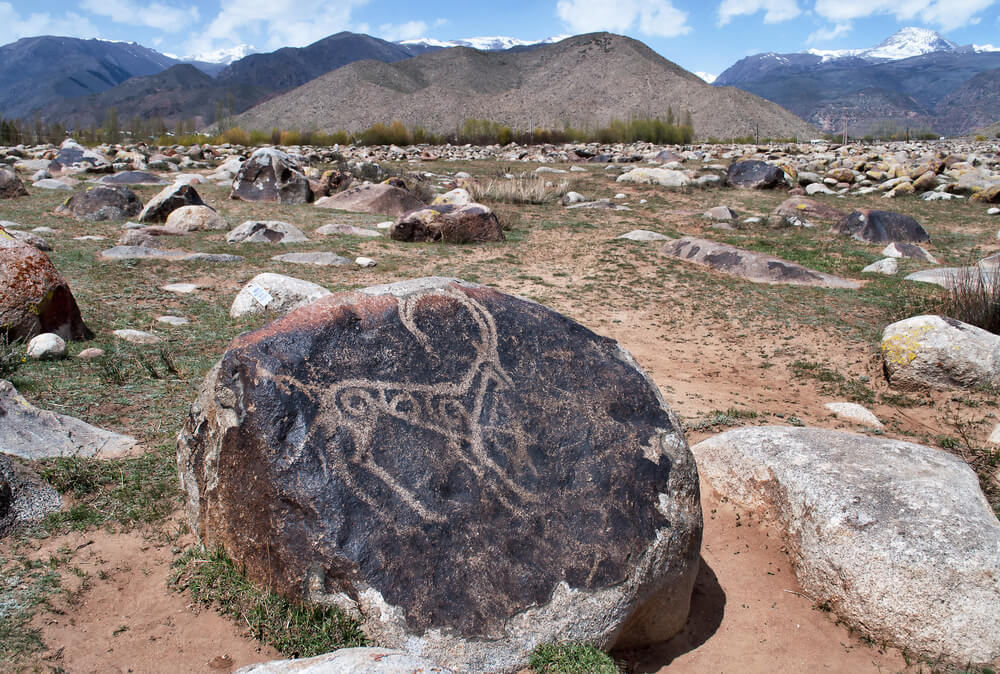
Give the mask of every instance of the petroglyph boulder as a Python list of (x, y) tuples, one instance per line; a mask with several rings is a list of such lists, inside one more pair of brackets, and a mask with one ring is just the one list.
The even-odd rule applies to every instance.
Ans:
[(733, 163), (727, 170), (726, 184), (730, 186), (745, 189), (771, 189), (785, 186), (785, 172), (779, 167), (756, 160), (746, 160)]
[(605, 646), (637, 646), (666, 640), (685, 625), (698, 559), (702, 525), (696, 469), (679, 423), (653, 383), (619, 345), (538, 304), (460, 281), (433, 277), (325, 297), (235, 341), (207, 377), (179, 438), (178, 457), (191, 525), (206, 546), (221, 546), (256, 579), (285, 595), (334, 604), (359, 617), (373, 644), (406, 651), (464, 672), (517, 671), (538, 643), (575, 638)]
[(311, 202), (314, 198), (308, 180), (293, 157), (279, 150), (271, 148), (259, 148), (241, 166), (234, 180), (230, 197), (246, 201), (261, 201), (297, 204)]
[(849, 235), (858, 240), (871, 243), (886, 243), (890, 242), (913, 243), (930, 241), (929, 235), (917, 221), (909, 216), (895, 212), (867, 209), (855, 210), (835, 226), (835, 231)]
[(352, 188), (334, 195), (317, 200), (315, 204), (318, 207), (343, 210), (352, 212), (382, 214), (395, 217), (399, 217), (406, 213), (423, 207), (425, 204), (407, 191), (391, 184), (370, 184)]

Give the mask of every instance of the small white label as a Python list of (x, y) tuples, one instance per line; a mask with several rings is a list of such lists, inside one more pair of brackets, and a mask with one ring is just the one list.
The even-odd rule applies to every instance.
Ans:
[(265, 307), (274, 300), (273, 296), (264, 288), (256, 284), (251, 283), (247, 286), (247, 290), (251, 295), (261, 306)]

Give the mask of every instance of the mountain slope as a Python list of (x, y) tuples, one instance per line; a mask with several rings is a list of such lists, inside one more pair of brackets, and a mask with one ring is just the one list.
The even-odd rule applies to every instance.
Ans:
[(664, 116), (669, 105), (677, 113), (691, 111), (697, 135), (725, 137), (753, 134), (758, 123), (762, 137), (810, 137), (816, 131), (784, 109), (739, 90), (713, 87), (633, 39), (604, 33), (575, 36), (555, 44), (514, 52), (481, 52), (461, 47), (437, 51), (394, 63), (356, 62), (320, 77), (288, 93), (265, 102), (241, 115), (236, 121), (246, 128), (300, 128), (359, 131), (378, 121), (389, 122), (397, 119), (411, 126), (419, 125), (435, 132), (448, 132), (460, 127), (466, 118), (487, 119), (525, 130), (533, 125), (559, 129), (566, 123), (594, 128), (616, 118)]
[(943, 98), (936, 107), (935, 111), (938, 127), (945, 133), (964, 133), (987, 126), (1000, 120), (1000, 68), (978, 74)]
[(29, 118), (38, 110), (43, 110), (54, 101), (106, 91), (132, 77), (154, 74), (175, 65), (177, 61), (137, 44), (47, 36), (27, 38), (0, 47), (0, 116), (8, 118)]

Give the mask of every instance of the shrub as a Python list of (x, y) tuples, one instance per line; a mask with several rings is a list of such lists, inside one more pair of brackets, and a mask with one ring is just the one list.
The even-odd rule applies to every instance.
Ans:
[(1000, 334), (1000, 269), (986, 271), (976, 266), (959, 269), (954, 275), (949, 297), (945, 302), (944, 313), (955, 319), (981, 328), (995, 334)]
[(556, 201), (569, 191), (569, 183), (563, 182), (553, 186), (548, 183), (544, 178), (537, 176), (509, 178), (494, 178), (482, 183), (470, 182), (467, 187), (473, 200), (480, 202), (494, 202), (510, 204), (544, 204)]
[(251, 145), (251, 138), (248, 132), (239, 127), (233, 127), (223, 132), (220, 137), (222, 142), (237, 145)]

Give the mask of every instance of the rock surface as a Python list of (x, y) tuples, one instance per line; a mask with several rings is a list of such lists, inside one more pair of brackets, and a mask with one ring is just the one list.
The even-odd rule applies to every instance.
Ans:
[(400, 651), (378, 648), (359, 647), (343, 649), (311, 658), (267, 662), (248, 666), (238, 670), (235, 674), (452, 674), (452, 670), (437, 666), (428, 660)]
[(719, 493), (738, 506), (759, 512), (776, 523), (789, 549), (801, 588), (818, 603), (828, 605), (837, 616), (878, 643), (887, 642), (923, 656), (962, 665), (995, 663), (1000, 656), (1000, 630), (996, 630), (1000, 591), (1000, 525), (979, 487), (978, 478), (965, 462), (944, 451), (892, 439), (812, 428), (759, 427), (733, 430), (708, 439), (693, 448), (700, 469)]
[(332, 266), (353, 265), (352, 261), (344, 257), (331, 252), (324, 252), (303, 252), (291, 253), (274, 256), (271, 259), (275, 261), (297, 264), (305, 264), (317, 266)]
[(863, 268), (861, 273), (877, 273), (889, 276), (897, 274), (898, 270), (898, 263), (895, 258), (887, 257)]
[(206, 206), (193, 186), (186, 184), (176, 183), (164, 188), (148, 202), (139, 215), (139, 223), (159, 223), (166, 222), (171, 213), (179, 208), (187, 206)]
[(617, 237), (619, 239), (638, 241), (663, 241), (668, 240), (670, 238), (660, 233), (647, 230), (633, 230)]
[(166, 222), (167, 227), (189, 232), (194, 231), (207, 231), (228, 229), (228, 225), (224, 218), (208, 206), (202, 205), (185, 205), (177, 208), (168, 215)]
[(65, 357), (67, 352), (67, 346), (65, 341), (57, 335), (52, 333), (43, 333), (34, 337), (29, 341), (26, 349), (26, 353), (28, 357), (34, 360), (56, 360)]
[(10, 199), (29, 195), (21, 180), (15, 172), (4, 168), (0, 168), (0, 199)]
[(916, 243), (930, 240), (929, 235), (919, 223), (911, 217), (903, 214), (893, 212), (868, 209), (855, 210), (835, 226), (835, 231), (849, 235), (858, 240), (870, 243), (885, 243), (889, 242), (908, 243)]
[(881, 253), (887, 257), (894, 258), (906, 258), (919, 259), (934, 264), (938, 264), (938, 261), (926, 250), (917, 244), (893, 242), (888, 245)]
[(256, 276), (240, 290), (230, 307), (230, 316), (236, 318), (248, 315), (266, 313), (273, 316), (281, 316), (293, 310), (311, 303), (331, 293), (325, 288), (314, 283), (274, 273), (263, 273)]
[(295, 204), (312, 202), (313, 195), (309, 182), (298, 163), (289, 155), (279, 150), (271, 148), (259, 148), (240, 167), (233, 181), (231, 198), (247, 201), (262, 201)]
[(701, 521), (696, 470), (679, 424), (654, 385), (620, 346), (535, 303), (450, 279), (421, 279), (327, 297), (235, 341), (208, 377), (179, 437), (178, 456), (192, 527), (207, 546), (221, 545), (254, 578), (289, 596), (334, 603), (359, 616), (373, 643), (410, 652), (464, 672), (517, 671), (537, 644), (556, 639), (582, 639), (603, 646), (636, 646), (665, 640), (684, 627), (700, 547)]
[(40, 409), (32, 405), (6, 380), (0, 380), (0, 417), (4, 418), (0, 426), (0, 453), (32, 460), (51, 457), (82, 457), (113, 458), (128, 454), (138, 442), (133, 438), (98, 428), (72, 417)]
[(870, 410), (856, 403), (846, 402), (834, 402), (825, 404), (824, 407), (831, 412), (838, 418), (872, 428), (882, 428), (883, 424), (879, 420)]
[(493, 211), (482, 204), (471, 203), (460, 207), (449, 205), (438, 205), (425, 207), (405, 214), (395, 221), (389, 231), (390, 238), (400, 241), (419, 241), (453, 243), (472, 243), (499, 242), (505, 240), (503, 229)]
[(368, 238), (378, 238), (382, 236), (377, 230), (345, 224), (328, 224), (320, 227), (315, 230), (315, 234), (326, 236), (331, 235), (346, 235), (363, 237)]
[(947, 317), (930, 315), (909, 318), (889, 325), (883, 332), (881, 346), (885, 373), (890, 385), (900, 388), (918, 389), (923, 388), (947, 389), (952, 388), (970, 388), (991, 385), (1000, 385), (1000, 336)]
[(306, 235), (296, 227), (288, 223), (277, 221), (247, 221), (229, 232), (226, 239), (228, 243), (298, 243), (308, 241)]
[(315, 204), (318, 207), (336, 209), (353, 212), (380, 214), (396, 217), (401, 216), (406, 213), (424, 207), (422, 202), (407, 191), (395, 186), (386, 184), (372, 184), (352, 188), (334, 195), (317, 200)]
[(744, 160), (733, 163), (727, 169), (726, 185), (743, 189), (771, 189), (785, 186), (785, 174), (781, 168), (758, 160)]
[(688, 186), (692, 182), (685, 172), (676, 170), (657, 168), (637, 168), (623, 174), (617, 178), (617, 182), (622, 183), (650, 184), (665, 187), (676, 188)]
[(759, 283), (799, 285), (832, 288), (859, 289), (860, 283), (809, 269), (800, 265), (771, 256), (738, 248), (730, 245), (693, 237), (684, 237), (668, 243), (659, 250), (664, 254), (697, 264), (709, 267), (718, 271)]
[(97, 186), (71, 196), (58, 208), (57, 212), (70, 214), (78, 220), (88, 221), (121, 220), (136, 216), (142, 211), (142, 204), (133, 191), (124, 186)]
[(54, 333), (67, 340), (89, 339), (93, 335), (84, 323), (75, 299), (68, 285), (58, 273), (47, 256), (33, 247), (16, 240), (0, 227), (0, 331), (6, 332), (10, 338), (29, 338), (42, 333)]
[(28, 524), (42, 520), (49, 513), (58, 511), (61, 505), (61, 499), (57, 491), (41, 480), (28, 469), (15, 463), (0, 453), (0, 540), (16, 529)]
[(842, 211), (818, 201), (799, 196), (793, 196), (783, 202), (774, 210), (773, 214), (786, 218), (791, 224), (800, 226), (811, 227), (820, 224), (831, 225), (843, 219), (846, 214)]

